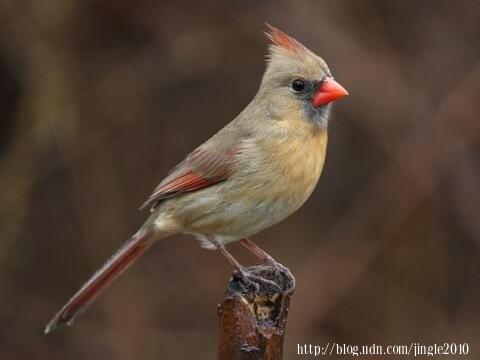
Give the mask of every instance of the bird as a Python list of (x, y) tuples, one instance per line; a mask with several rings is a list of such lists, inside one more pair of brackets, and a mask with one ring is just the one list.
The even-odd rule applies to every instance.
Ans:
[(202, 247), (213, 250), (218, 249), (234, 267), (248, 278), (248, 272), (227, 250), (226, 245), (238, 241), (260, 259), (273, 262), (274, 258), (248, 238), (283, 220), (300, 208), (311, 195), (321, 175), (326, 156), (328, 122), (333, 102), (349, 95), (346, 89), (335, 80), (326, 62), (298, 41), (277, 28), (267, 24), (266, 36), (269, 41), (266, 68), (257, 92), (249, 104), (229, 123), (204, 143), (196, 148), (162, 180), (140, 208), (150, 207), (150, 215), (143, 225), (73, 296), (59, 311), (45, 327), (46, 334), (63, 324), (70, 325), (103, 291), (157, 241), (178, 234), (191, 234), (199, 240)]

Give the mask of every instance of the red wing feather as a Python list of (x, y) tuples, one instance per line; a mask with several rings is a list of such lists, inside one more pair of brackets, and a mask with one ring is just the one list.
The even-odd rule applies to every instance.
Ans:
[(147, 201), (143, 204), (141, 208), (151, 205), (155, 206), (158, 201), (176, 196), (184, 193), (196, 191), (211, 186), (227, 179), (231, 173), (231, 164), (234, 153), (233, 151), (225, 152), (215, 152), (202, 148), (198, 148), (193, 152), (166, 177), (157, 187)]
[(161, 193), (168, 193), (182, 191), (191, 191), (200, 189), (209, 185), (209, 181), (201, 176), (193, 172), (189, 172), (184, 175), (179, 177), (171, 182), (165, 185), (157, 191)]

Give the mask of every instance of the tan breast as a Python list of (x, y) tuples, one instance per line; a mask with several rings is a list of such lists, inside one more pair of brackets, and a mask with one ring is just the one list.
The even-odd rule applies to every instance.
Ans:
[(272, 170), (276, 175), (277, 192), (290, 194), (303, 204), (313, 191), (320, 177), (325, 159), (327, 140), (327, 134), (325, 130), (311, 131), (311, 128), (289, 131), (289, 134), (284, 141), (265, 145), (269, 150), (271, 164), (277, 168)]
[(273, 202), (280, 201), (287, 207), (291, 206), (293, 211), (303, 204), (313, 191), (321, 174), (325, 159), (327, 142), (327, 132), (323, 129), (314, 128), (308, 124), (287, 122), (260, 137), (247, 141), (242, 150), (240, 172), (246, 184), (246, 188), (250, 189), (248, 196), (254, 201), (261, 199), (269, 200)]

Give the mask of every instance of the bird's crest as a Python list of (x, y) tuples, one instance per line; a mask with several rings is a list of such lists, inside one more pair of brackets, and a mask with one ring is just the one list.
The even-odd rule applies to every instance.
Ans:
[(289, 36), (280, 30), (267, 23), (268, 31), (265, 32), (266, 37), (271, 41), (272, 45), (276, 46), (290, 53), (299, 55), (305, 53), (305, 47), (299, 42), (293, 38)]

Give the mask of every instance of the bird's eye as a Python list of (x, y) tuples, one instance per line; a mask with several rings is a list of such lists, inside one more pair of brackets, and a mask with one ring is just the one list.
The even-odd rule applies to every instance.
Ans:
[(299, 93), (303, 92), (304, 91), (306, 87), (305, 80), (301, 79), (296, 79), (292, 81), (291, 88), (294, 92)]

